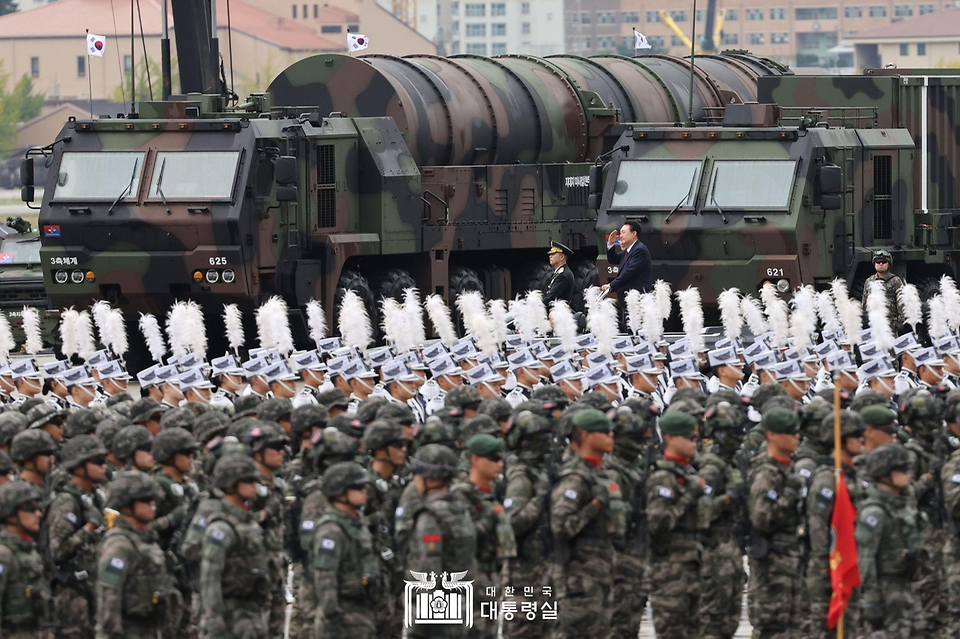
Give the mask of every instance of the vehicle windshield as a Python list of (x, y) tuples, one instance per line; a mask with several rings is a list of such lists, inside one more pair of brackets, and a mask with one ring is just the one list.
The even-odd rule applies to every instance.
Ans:
[(788, 208), (796, 171), (796, 160), (752, 160), (714, 161), (705, 208), (785, 210)]
[(154, 165), (148, 200), (153, 201), (167, 201), (185, 200), (194, 201), (217, 200), (230, 200), (232, 196), (239, 159), (240, 151), (218, 152), (187, 152), (158, 152)]
[(9, 265), (38, 264), (40, 259), (39, 253), (40, 249), (40, 242), (38, 237), (27, 239), (21, 236), (3, 240), (0, 243), (0, 266)]
[(630, 160), (620, 162), (611, 208), (650, 209), (659, 209), (690, 208), (695, 206), (702, 163), (700, 160)]
[(135, 200), (138, 194), (144, 161), (145, 153), (141, 152), (66, 152), (62, 155), (53, 201), (73, 201), (112, 202), (124, 195), (121, 200)]

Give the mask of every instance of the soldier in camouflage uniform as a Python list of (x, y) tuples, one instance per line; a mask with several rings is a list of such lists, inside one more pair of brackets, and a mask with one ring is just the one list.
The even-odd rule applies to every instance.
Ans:
[(605, 414), (595, 409), (588, 408), (577, 411), (572, 418), (571, 449), (574, 454), (562, 465), (551, 494), (550, 522), (562, 570), (557, 583), (559, 629), (564, 637), (580, 637), (595, 633), (602, 637), (609, 634), (611, 625), (614, 552), (613, 539), (623, 539), (626, 531), (625, 504), (618, 484), (603, 468), (602, 457), (614, 449), (613, 423)]
[(274, 637), (282, 635), (285, 622), (287, 563), (284, 532), (286, 484), (278, 473), (284, 464), (285, 452), (289, 444), (289, 439), (279, 426), (272, 422), (258, 421), (257, 425), (247, 433), (246, 439), (261, 475), (257, 490), (258, 498), (255, 502), (258, 520), (264, 532), (264, 543), (269, 559), (269, 625), (270, 635)]
[(497, 598), (487, 595), (487, 587), (499, 588), (499, 560), (501, 553), (509, 553), (508, 558), (516, 556), (516, 545), (511, 532), (509, 540), (498, 538), (503, 537), (500, 522), (506, 517), (496, 495), (494, 482), (503, 470), (503, 452), (506, 445), (503, 440), (488, 434), (477, 434), (466, 443), (465, 451), (468, 456), (469, 470), (466, 478), (454, 483), (450, 491), (466, 504), (476, 531), (476, 559), (477, 571), (474, 576), (475, 589), (474, 624), (467, 636), (492, 639), (496, 637), (496, 625), (480, 619), (481, 602), (494, 602)]
[(383, 593), (377, 612), (377, 628), (379, 636), (388, 636), (397, 630), (399, 619), (396, 615), (396, 597), (403, 589), (403, 576), (399, 567), (393, 540), (395, 514), (401, 493), (406, 483), (397, 473), (404, 467), (406, 456), (406, 443), (402, 427), (395, 423), (377, 419), (365, 428), (363, 443), (370, 460), (367, 471), (371, 484), (368, 489), (367, 503), (364, 511), (368, 527), (373, 536), (374, 549), (381, 561)]
[(731, 639), (735, 633), (741, 617), (742, 593), (746, 578), (743, 568), (741, 541), (737, 533), (737, 524), (743, 521), (747, 487), (743, 471), (736, 458), (745, 434), (745, 417), (736, 404), (726, 401), (719, 401), (706, 410), (703, 423), (703, 450), (693, 461), (699, 476), (704, 480), (713, 498), (709, 515), (709, 528), (706, 532), (700, 575), (700, 615), (703, 639)]
[(802, 480), (793, 471), (789, 455), (799, 446), (799, 421), (794, 412), (775, 406), (764, 414), (761, 423), (767, 438), (767, 448), (753, 460), (749, 478), (748, 516), (753, 529), (751, 536), (749, 597), (750, 603), (750, 620), (754, 628), (753, 639), (792, 639), (800, 625), (801, 615), (798, 609), (801, 582), (801, 557), (799, 531), (802, 527)]
[(320, 519), (315, 529), (313, 560), (315, 592), (319, 594), (319, 605), (315, 617), (315, 639), (338, 639), (342, 637), (369, 639), (379, 636), (376, 631), (376, 611), (381, 599), (381, 573), (379, 558), (374, 550), (373, 540), (361, 511), (367, 502), (367, 486), (370, 480), (362, 466), (353, 462), (340, 462), (327, 469), (323, 476), (323, 492), (332, 505)]
[(664, 454), (652, 468), (645, 485), (647, 521), (650, 533), (651, 543), (648, 571), (650, 583), (650, 598), (656, 635), (665, 639), (679, 639), (698, 635), (700, 627), (699, 608), (702, 537), (698, 530), (698, 506), (701, 499), (708, 500), (705, 483), (689, 465), (697, 450), (697, 420), (687, 413), (676, 411), (661, 416), (659, 424), (664, 440)]
[(19, 479), (31, 484), (41, 490), (45, 489), (45, 480), (49, 472), (54, 466), (54, 457), (56, 453), (56, 445), (48, 433), (38, 430), (27, 430), (16, 434), (13, 438), (10, 448), (10, 457), (21, 469)]
[[(414, 484), (422, 497), (414, 511), (412, 528), (404, 556), (405, 574), (416, 572), (434, 576), (439, 581), (442, 575), (468, 571), (467, 579), (475, 569), (476, 541), (475, 528), (464, 503), (450, 492), (449, 488), (458, 471), (458, 459), (453, 450), (438, 444), (428, 444), (419, 449), (411, 462), (414, 475)], [(414, 625), (409, 629), (408, 638), (449, 638), (465, 636), (465, 628), (460, 626)]]
[(800, 407), (798, 414), (802, 439), (800, 444), (793, 457), (795, 471), (808, 485), (816, 471), (822, 464), (830, 463), (833, 440), (832, 435), (828, 442), (820, 440), (821, 424), (826, 416), (833, 416), (833, 406), (821, 397), (814, 397), (809, 403)]
[[(836, 484), (834, 462), (827, 457), (816, 471), (810, 481), (805, 505), (810, 551), (805, 579), (805, 593), (804, 606), (808, 613), (804, 636), (819, 639), (826, 639), (834, 634), (826, 625), (832, 592), (829, 559), (833, 541), (831, 528)], [(865, 491), (858, 478), (853, 459), (862, 452), (864, 424), (860, 414), (844, 409), (841, 413), (841, 457), (843, 474), (851, 500), (856, 507), (865, 496)], [(834, 417), (831, 413), (822, 419), (818, 439), (823, 447), (834, 441)], [(849, 628), (852, 633), (859, 625), (857, 617), (857, 595), (856, 591), (845, 613), (845, 628)]]
[(860, 608), (863, 627), (868, 637), (882, 639), (916, 639), (933, 636), (926, 633), (919, 594), (916, 587), (918, 556), (923, 550), (918, 526), (920, 517), (909, 494), (910, 482), (908, 453), (899, 443), (883, 444), (866, 455), (865, 472), (875, 483), (868, 488), (866, 500), (861, 504), (857, 517), (855, 537), (861, 582), (860, 593)]
[(47, 510), (44, 523), (50, 559), (57, 565), (53, 589), (59, 622), (58, 637), (91, 637), (93, 633), (95, 597), (94, 588), (97, 575), (97, 545), (104, 533), (103, 502), (103, 491), (97, 488), (106, 480), (106, 450), (93, 435), (84, 435), (67, 441), (61, 452), (61, 466), (70, 473), (70, 481), (61, 485)]
[(111, 484), (107, 507), (120, 512), (107, 532), (100, 547), (98, 565), (96, 638), (101, 639), (153, 639), (161, 632), (168, 636), (174, 636), (182, 611), (182, 600), (155, 534), (148, 526), (154, 520), (159, 487), (148, 475), (138, 471), (126, 471), (119, 474)]
[[(508, 516), (517, 549), (517, 557), (509, 561), (508, 584), (518, 589), (524, 586), (533, 587), (539, 610), (544, 602), (543, 588), (550, 585), (549, 562), (550, 558), (549, 497), (553, 464), (551, 425), (549, 419), (524, 410), (516, 416), (506, 436), (506, 442), (511, 451), (506, 458), (506, 483), (503, 509)], [(504, 636), (512, 638), (539, 638), (545, 636), (546, 631), (542, 616), (532, 621), (523, 621), (504, 624)]]
[(0, 564), (3, 568), (0, 574), (0, 627), (4, 639), (36, 639), (50, 636), (49, 629), (40, 627), (51, 621), (50, 616), (52, 610), (49, 578), (45, 571), (44, 563), (33, 540), (40, 532), (41, 523), (40, 490), (25, 482), (13, 482), (0, 487)]
[(218, 509), (207, 516), (202, 540), (200, 570), (200, 630), (202, 639), (264, 639), (270, 635), (268, 631), (268, 572), (268, 554), (264, 544), (264, 533), (250, 507), (257, 497), (257, 484), (261, 474), (252, 459), (245, 455), (229, 454), (219, 459), (213, 471), (213, 484), (225, 493)]
[(152, 453), (152, 446), (153, 436), (147, 428), (137, 425), (123, 427), (114, 437), (113, 450), (114, 454), (126, 470), (139, 470), (148, 474), (152, 472), (155, 463)]
[(889, 251), (883, 250), (874, 251), (872, 262), (876, 272), (867, 278), (863, 284), (862, 305), (863, 313), (866, 314), (870, 289), (873, 282), (878, 281), (883, 282), (888, 310), (888, 318), (894, 334), (898, 334), (904, 323), (904, 317), (898, 302), (898, 291), (903, 287), (904, 283), (902, 279), (889, 271), (893, 263), (893, 258)]
[(653, 460), (656, 421), (660, 412), (658, 405), (648, 398), (633, 398), (620, 407), (614, 420), (614, 451), (604, 459), (607, 469), (616, 475), (616, 481), (628, 506), (626, 536), (614, 542), (618, 552), (614, 578), (615, 608), (613, 613), (611, 635), (612, 639), (635, 639), (645, 610), (649, 591), (646, 573), (646, 556), (649, 544), (646, 516), (644, 483)]
[(949, 532), (944, 545), (943, 557), (946, 568), (947, 591), (944, 603), (947, 621), (946, 634), (950, 637), (960, 636), (960, 531), (960, 481), (960, 450), (955, 450), (944, 465), (940, 476), (942, 485), (945, 513), (948, 518), (947, 528)]

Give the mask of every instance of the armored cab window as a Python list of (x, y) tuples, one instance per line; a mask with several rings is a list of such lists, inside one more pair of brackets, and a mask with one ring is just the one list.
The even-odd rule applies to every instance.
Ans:
[(731, 210), (744, 209), (750, 210), (783, 211), (788, 209), (795, 178), (797, 164), (795, 160), (739, 160), (737, 161), (715, 161), (708, 186), (704, 208), (709, 209)]
[[(37, 238), (25, 239), (21, 237), (15, 236), (8, 239), (1, 239), (0, 240), (0, 265), (21, 264), (37, 264), (40, 260), (40, 243)], [(4, 233), (0, 232), (0, 239), (2, 237)]]
[(107, 202), (136, 200), (139, 190), (145, 153), (139, 152), (65, 152), (62, 156), (53, 201), (90, 202)]
[(240, 155), (239, 151), (217, 152), (159, 152), (155, 160), (148, 197), (148, 201), (202, 201), (231, 200), (234, 188)]
[(696, 203), (702, 165), (701, 160), (630, 160), (620, 162), (611, 208), (616, 209), (638, 209), (671, 210), (676, 207), (680, 210), (693, 208)]

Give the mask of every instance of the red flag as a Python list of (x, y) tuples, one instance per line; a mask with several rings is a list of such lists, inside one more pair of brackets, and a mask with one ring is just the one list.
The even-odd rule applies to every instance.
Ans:
[(854, 588), (862, 583), (859, 571), (855, 538), (855, 526), (856, 512), (850, 499), (845, 480), (841, 480), (837, 488), (831, 522), (832, 546), (829, 558), (832, 589), (832, 594), (827, 621), (829, 629), (834, 629), (846, 608)]

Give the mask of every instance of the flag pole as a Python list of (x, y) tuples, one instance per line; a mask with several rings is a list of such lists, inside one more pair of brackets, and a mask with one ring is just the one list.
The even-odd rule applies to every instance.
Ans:
[[(840, 482), (844, 481), (842, 471), (841, 448), (842, 443), (841, 432), (841, 409), (839, 375), (839, 369), (834, 371), (834, 391), (833, 395), (834, 421), (834, 452), (835, 494), (839, 494), (840, 486)], [(838, 620), (836, 628), (836, 635), (837, 639), (843, 639), (843, 614), (841, 614)]]
[(695, 68), (696, 36), (696, 0), (693, 0), (692, 30), (690, 68), (689, 96), (688, 113), (688, 124), (693, 125), (693, 104), (694, 90)]
[[(86, 60), (86, 72), (88, 80), (88, 91), (90, 119), (93, 119), (92, 80), (91, 75), (92, 71), (89, 51), (88, 49)], [(89, 29), (86, 29), (87, 41), (89, 41)], [(85, 47), (89, 46), (85, 42)]]
[(635, 27), (633, 28), (634, 40), (633, 58), (636, 58), (637, 56), (636, 39), (637, 41), (637, 31)]

